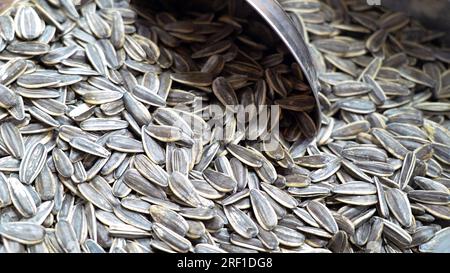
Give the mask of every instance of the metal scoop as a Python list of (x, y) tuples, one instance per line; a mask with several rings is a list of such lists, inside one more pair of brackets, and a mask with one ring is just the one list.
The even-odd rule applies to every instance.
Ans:
[(246, 0), (247, 3), (252, 6), (279, 36), (301, 67), (311, 88), (311, 89), (316, 100), (316, 107), (313, 113), (313, 118), (316, 123), (317, 131), (320, 127), (320, 119), (321, 121), (318, 97), (318, 93), (320, 89), (317, 73), (312, 62), (312, 58), (310, 54), (305, 41), (288, 16), (277, 1), (273, 0)]

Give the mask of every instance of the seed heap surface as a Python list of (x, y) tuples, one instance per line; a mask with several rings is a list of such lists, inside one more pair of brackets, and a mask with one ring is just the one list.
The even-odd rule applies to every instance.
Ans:
[(317, 125), (314, 120), (315, 100), (299, 66), (269, 27), (250, 17), (241, 1), (211, 1), (216, 8), (215, 13), (200, 13), (195, 7), (180, 14), (130, 4), (127, 0), (76, 1), (72, 0), (35, 0), (18, 2), (0, 18), (0, 252), (418, 252), (450, 252), (450, 101), (450, 51), (440, 44), (442, 33), (432, 32), (402, 14), (367, 5), (364, 1), (285, 0), (280, 2), (308, 43), (320, 81), (321, 127), (316, 138)]

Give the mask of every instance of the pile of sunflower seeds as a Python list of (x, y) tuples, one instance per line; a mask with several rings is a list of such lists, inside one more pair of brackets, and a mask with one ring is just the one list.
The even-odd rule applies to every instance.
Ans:
[[(450, 120), (450, 69), (450, 52), (439, 45), (442, 33), (431, 32), (401, 14), (369, 6), (363, 1), (341, 1), (290, 0), (280, 1), (309, 45), (321, 83), (322, 128), (312, 140), (318, 128), (313, 118), (315, 101), (299, 67), (265, 24), (248, 17), (241, 1), (211, 1), (216, 13), (189, 11), (179, 14), (131, 5), (128, 0), (34, 0), (18, 2), (0, 18), (0, 252), (315, 252), (441, 252), (450, 250)], [(250, 107), (242, 127), (238, 106)]]
[(366, 252), (450, 252), (450, 132), (450, 49), (443, 48), (440, 39), (446, 34), (427, 30), (419, 23), (398, 12), (387, 11), (380, 6), (369, 6), (366, 1), (312, 1), (286, 0), (280, 2), (309, 44), (322, 89), (319, 95), (322, 113), (322, 127), (315, 142), (290, 146), (290, 153), (297, 165), (312, 182), (311, 186), (300, 188), (288, 188), (288, 192), (297, 197), (319, 200), (329, 208), (334, 219), (329, 218), (335, 228), (331, 230), (317, 219), (313, 233), (310, 227), (299, 227), (296, 229), (315, 235), (313, 240), (305, 239), (305, 243), (315, 247), (327, 247), (330, 251), (343, 252), (361, 251)]

